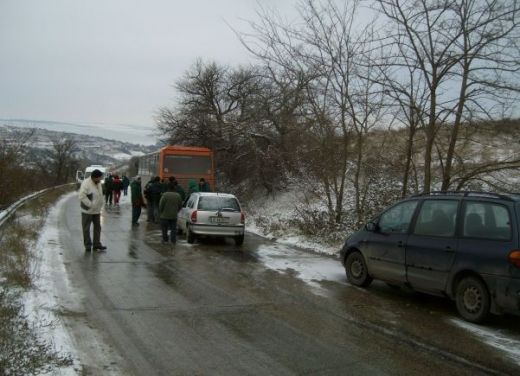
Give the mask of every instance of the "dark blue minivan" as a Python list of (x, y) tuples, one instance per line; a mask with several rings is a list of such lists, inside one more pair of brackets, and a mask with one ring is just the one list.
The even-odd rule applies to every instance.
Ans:
[(497, 314), (506, 313), (520, 314), (520, 195), (477, 192), (434, 192), (405, 199), (392, 206), (347, 239), (341, 251), (341, 260), (345, 268), (348, 281), (353, 285), (367, 287), (375, 278), (396, 286), (406, 286), (418, 291), (445, 296), (455, 300), (458, 311), (463, 318), (472, 322), (483, 322), (490, 312)]

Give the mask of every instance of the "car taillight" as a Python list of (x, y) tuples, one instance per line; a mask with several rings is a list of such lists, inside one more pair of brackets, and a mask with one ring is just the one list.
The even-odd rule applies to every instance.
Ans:
[(244, 212), (241, 212), (241, 217), (240, 221), (243, 225), (245, 222), (245, 216)]
[(192, 212), (191, 217), (191, 222), (197, 222), (197, 212), (196, 210)]
[(509, 257), (508, 257), (510, 262), (514, 264), (516, 267), (520, 268), (520, 250), (514, 250), (510, 252)]

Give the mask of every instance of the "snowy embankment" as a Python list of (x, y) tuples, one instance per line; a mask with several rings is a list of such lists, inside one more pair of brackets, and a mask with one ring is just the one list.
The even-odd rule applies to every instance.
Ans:
[[(94, 365), (110, 364), (109, 356), (106, 352), (107, 347), (103, 341), (102, 335), (90, 326), (85, 327), (81, 322), (74, 322), (74, 317), (82, 317), (85, 312), (82, 293), (72, 286), (65, 267), (66, 263), (63, 249), (59, 239), (58, 216), (64, 202), (78, 193), (72, 192), (62, 196), (59, 201), (50, 208), (44, 223), (39, 232), (38, 240), (31, 244), (31, 277), (32, 287), (22, 294), (24, 313), (31, 327), (36, 331), (36, 335), (53, 348), (60, 356), (67, 357), (72, 361), (70, 366), (57, 368), (45, 374), (74, 375), (82, 374), (85, 370), (85, 365), (90, 369)], [(33, 198), (56, 187), (31, 194), (21, 199), (4, 211), (0, 212), (0, 226), (23, 204)], [(71, 333), (80, 325), (81, 340), (89, 346), (88, 351), (78, 348), (76, 340)], [(29, 214), (17, 216), (17, 220), (29, 226), (35, 226), (38, 219)], [(112, 375), (118, 375), (123, 374), (114, 363), (109, 368), (105, 368), (105, 374)]]
[[(79, 368), (78, 354), (73, 341), (58, 313), (66, 311), (78, 311), (80, 299), (73, 291), (66, 277), (66, 272), (63, 260), (63, 254), (58, 241), (57, 213), (61, 203), (76, 193), (71, 193), (62, 197), (60, 201), (51, 209), (41, 231), (33, 252), (33, 262), (34, 272), (33, 288), (23, 295), (25, 310), (29, 319), (35, 323), (45, 323), (37, 327), (42, 338), (53, 346), (55, 351), (65, 356), (69, 356), (74, 363), (70, 366), (59, 370), (59, 375), (76, 375)], [(58, 294), (61, 300), (67, 294), (67, 308), (58, 302)], [(31, 221), (30, 217), (19, 219), (25, 221)]]
[(281, 244), (295, 246), (316, 253), (338, 256), (342, 243), (334, 245), (329, 245), (319, 241), (319, 239), (313, 240), (309, 239), (304, 236), (297, 233), (297, 230), (291, 227), (290, 223), (294, 218), (298, 217), (297, 206), (303, 199), (302, 195), (298, 190), (279, 193), (274, 197), (270, 196), (265, 196), (254, 199), (248, 203), (248, 215), (246, 221), (246, 231), (274, 240)]

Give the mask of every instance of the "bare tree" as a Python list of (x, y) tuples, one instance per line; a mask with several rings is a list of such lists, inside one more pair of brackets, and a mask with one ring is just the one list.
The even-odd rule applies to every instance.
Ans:
[[(305, 0), (300, 3), (300, 17), (303, 23), (296, 25), (289, 25), (277, 15), (264, 10), (260, 15), (261, 22), (252, 23), (255, 35), (241, 35), (244, 45), (267, 66), (276, 67), (292, 82), (302, 82), (294, 78), (303, 75), (307, 81), (306, 100), (301, 101), (307, 122), (300, 122), (302, 132), (314, 132), (314, 142), (310, 145), (314, 151), (316, 168), (312, 168), (324, 188), (330, 215), (334, 222), (341, 223), (348, 174), (352, 173), (355, 190), (356, 213), (359, 220), (363, 217), (363, 189), (364, 143), (370, 129), (381, 121), (383, 96), (381, 87), (374, 76), (381, 74), (367, 63), (367, 54), (371, 53), (369, 41), (373, 32), (371, 25), (358, 27), (359, 1), (350, 1), (339, 7), (333, 0), (322, 4), (312, 0)], [(354, 159), (354, 165), (349, 169), (349, 159)]]
[(15, 131), (11, 133), (11, 137), (4, 139), (0, 141), (0, 176), (2, 177), (0, 180), (0, 208), (10, 203), (26, 189), (27, 181), (24, 183), (25, 177), (23, 166), (26, 153), (25, 153), (28, 143), (36, 131), (32, 129), (28, 131)]
[(459, 36), (457, 30), (453, 30), (447, 15), (450, 11), (450, 5), (455, 2), (451, 0), (432, 1), (428, 0), (376, 0), (377, 8), (388, 18), (390, 27), (386, 43), (399, 47), (394, 49), (396, 55), (391, 57), (396, 67), (400, 67), (409, 74), (413, 74), (411, 81), (425, 85), (428, 96), (426, 106), (418, 112), (428, 118), (424, 122), (425, 137), (423, 190), (429, 193), (432, 183), (432, 155), (438, 124), (443, 122), (442, 100), (441, 95), (443, 86), (448, 84), (451, 70), (457, 64), (456, 49), (455, 45)]
[[(389, 19), (390, 31), (386, 43), (394, 46), (392, 60), (395, 67), (402, 69), (400, 81), (406, 82), (406, 72), (413, 75), (408, 81), (424, 85), (422, 92), (427, 94), (427, 103), (412, 103), (421, 105), (415, 112), (424, 123), (425, 139), (423, 189), (428, 193), (433, 182), (432, 159), (438, 131), (443, 124), (453, 124), (445, 156), (439, 155), (442, 172), (442, 189), (447, 189), (450, 185), (456, 145), (461, 124), (464, 120), (479, 115), (490, 116), (498, 100), (501, 108), (505, 102), (505, 91), (519, 90), (511, 83), (511, 76), (518, 72), (518, 31), (517, 22), (519, 7), (517, 0), (465, 0), (461, 1), (445, 0), (376, 0), (377, 8)], [(458, 86), (458, 94), (452, 95)]]
[(52, 149), (46, 152), (46, 157), (36, 162), (42, 172), (51, 177), (54, 184), (60, 184), (65, 182), (72, 177), (79, 165), (79, 161), (73, 155), (78, 151), (76, 141), (69, 137), (63, 137), (57, 136), (52, 139)]
[[(460, 57), (456, 70), (453, 75), (459, 87), (458, 94), (453, 108), (454, 118), (445, 159), (443, 165), (442, 190), (447, 190), (451, 185), (453, 165), (459, 133), (462, 123), (480, 115), (489, 118), (494, 118), (493, 109), (497, 103), (502, 107), (509, 101), (509, 95), (520, 91), (518, 72), (520, 71), (520, 31), (518, 20), (520, 13), (520, 3), (511, 0), (501, 1), (461, 0), (452, 5), (453, 22), (460, 30), (460, 36), (456, 43), (457, 51)], [(484, 171), (488, 172), (489, 167), (483, 169), (479, 167), (470, 175), (479, 175)], [(502, 168), (504, 164), (509, 165), (509, 161), (498, 161), (496, 168)]]

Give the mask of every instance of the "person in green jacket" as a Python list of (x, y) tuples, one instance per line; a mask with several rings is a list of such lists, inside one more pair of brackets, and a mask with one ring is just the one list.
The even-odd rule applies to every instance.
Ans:
[(188, 182), (188, 196), (195, 192), (199, 192), (199, 188), (197, 182), (193, 179)]
[(172, 244), (176, 244), (177, 222), (177, 215), (182, 206), (182, 199), (180, 195), (171, 188), (167, 192), (163, 193), (160, 199), (159, 204), (159, 216), (161, 224), (162, 236), (162, 240), (163, 244), (168, 243), (168, 229), (170, 232), (170, 240)]

